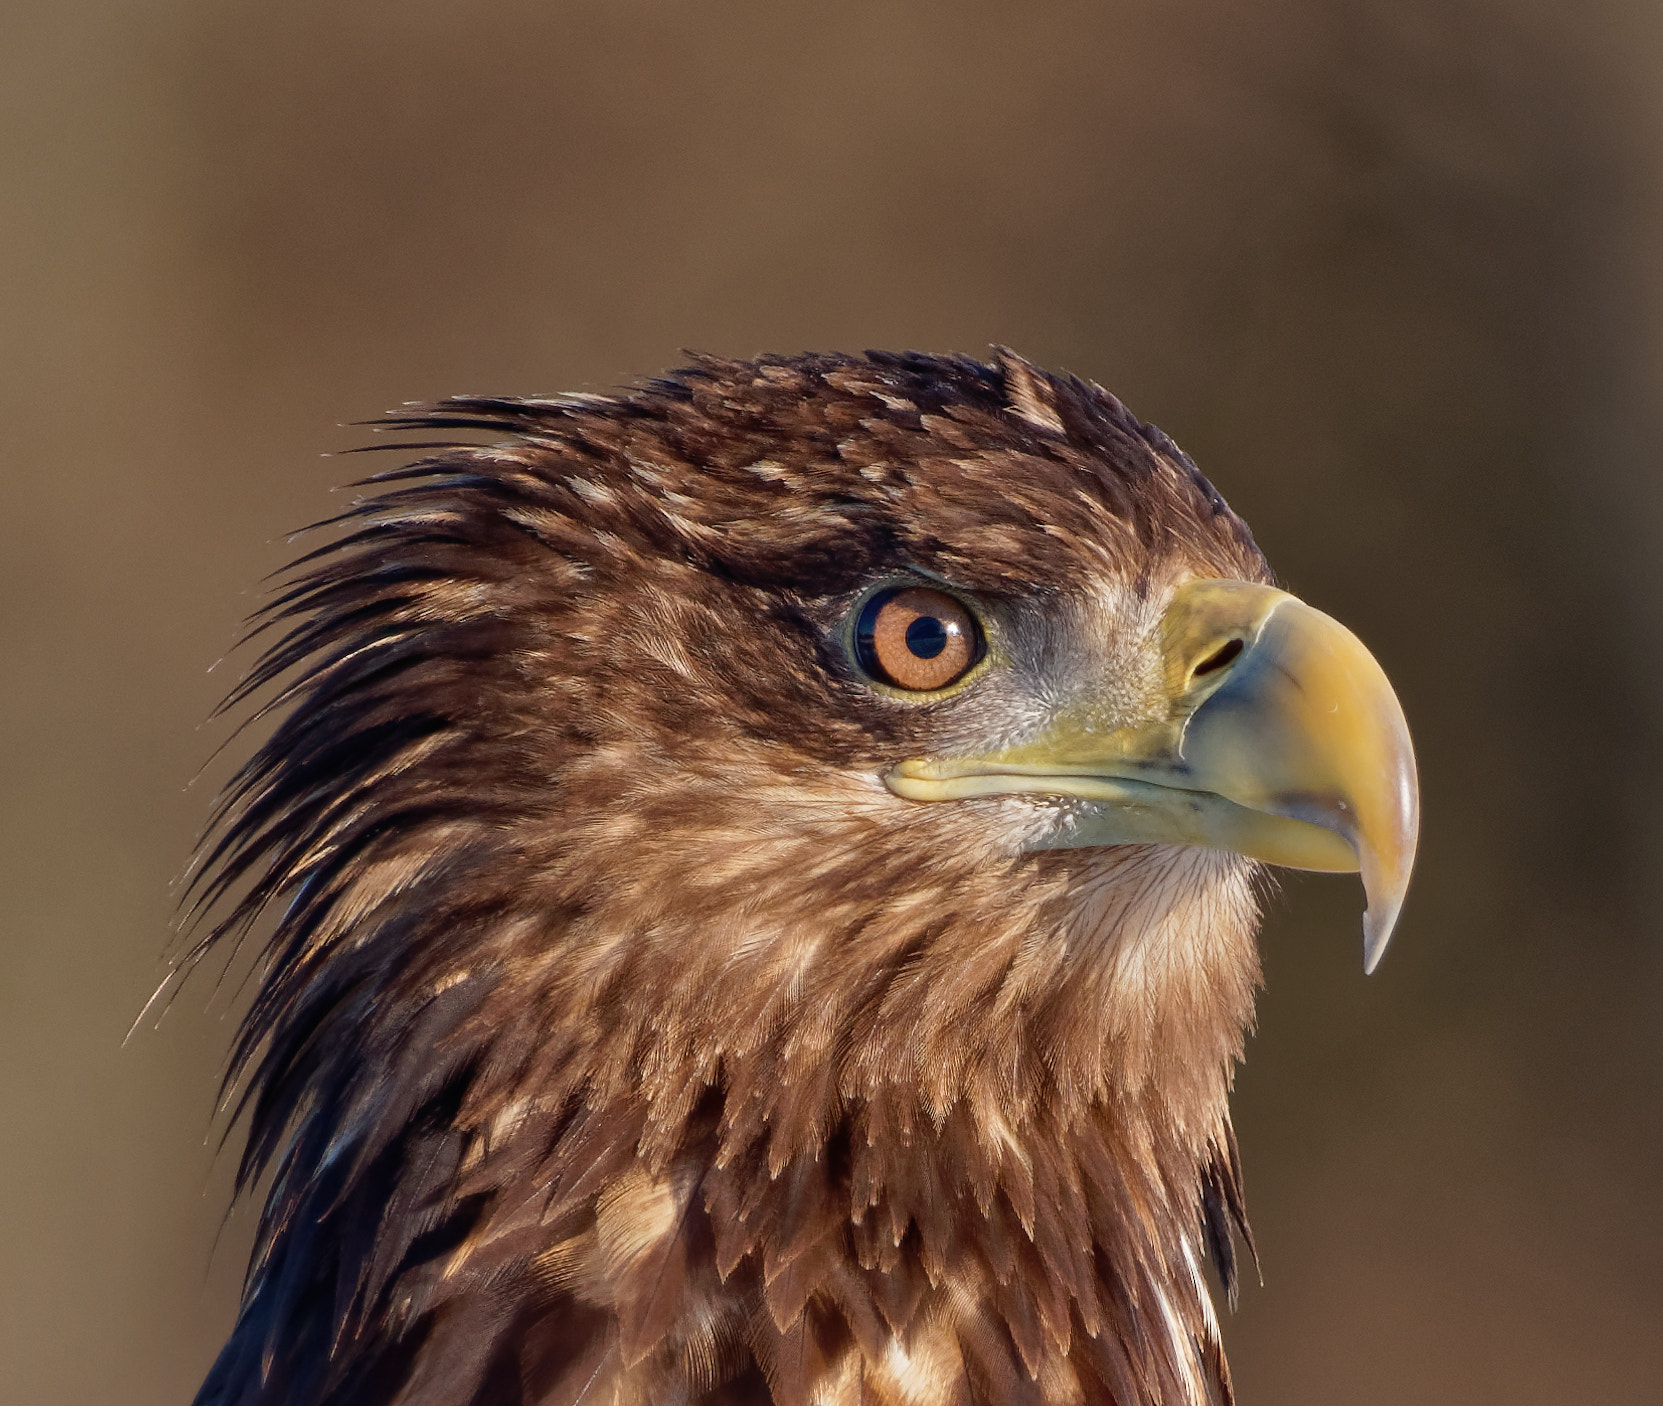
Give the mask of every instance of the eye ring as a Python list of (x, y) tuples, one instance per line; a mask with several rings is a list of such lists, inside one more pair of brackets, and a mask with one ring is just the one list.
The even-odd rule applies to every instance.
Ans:
[(935, 692), (954, 683), (979, 661), (985, 649), (982, 633), (973, 614), (958, 598), (945, 591), (923, 586), (897, 586), (876, 593), (862, 606), (854, 628), (855, 653), (862, 670), (881, 683), (910, 692)]

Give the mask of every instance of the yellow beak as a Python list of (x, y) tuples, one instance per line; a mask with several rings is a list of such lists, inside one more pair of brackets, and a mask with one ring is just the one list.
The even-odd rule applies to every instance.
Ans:
[(1368, 903), (1364, 924), (1364, 969), (1371, 972), (1385, 949), (1408, 886), (1418, 835), (1418, 790), (1414, 757), (1403, 712), (1380, 666), (1350, 631), (1292, 596), (1261, 584), (1212, 580), (1181, 586), (1162, 621), (1160, 643), (1165, 713), (1132, 726), (1105, 728), (1093, 703), (1066, 710), (1035, 739), (987, 756), (904, 761), (884, 778), (895, 794), (924, 802), (1016, 792), (1085, 801), (1051, 843), (1058, 848), (1157, 842), (1217, 848), (1289, 868), (1361, 873)]

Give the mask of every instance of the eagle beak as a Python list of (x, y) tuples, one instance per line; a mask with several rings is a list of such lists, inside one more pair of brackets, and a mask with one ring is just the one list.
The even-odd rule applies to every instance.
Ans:
[(1079, 800), (1045, 847), (1076, 847), (1136, 843), (1192, 845), (1235, 852), (1277, 866), (1361, 874), (1365, 889), (1364, 965), (1372, 973), (1386, 946), (1407, 890), (1418, 837), (1418, 792), (1415, 762), (1404, 713), (1383, 671), (1355, 636), (1336, 621), (1284, 592), (1249, 582), (1210, 580), (1182, 585), (1160, 623), (1159, 646), (1163, 682), (1152, 720), (1113, 727), (1100, 700), (1066, 709), (1037, 737), (987, 756), (905, 761), (885, 777), (892, 792), (909, 799), (934, 801), (993, 794), (1024, 794)]

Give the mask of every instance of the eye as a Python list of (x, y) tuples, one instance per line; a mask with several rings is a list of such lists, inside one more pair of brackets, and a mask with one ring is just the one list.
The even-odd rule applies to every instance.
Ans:
[(920, 692), (938, 690), (959, 679), (982, 655), (982, 636), (973, 616), (959, 600), (944, 591), (923, 587), (903, 587), (877, 593), (864, 606), (856, 623), (855, 642), (859, 663), (872, 677), (901, 689)]

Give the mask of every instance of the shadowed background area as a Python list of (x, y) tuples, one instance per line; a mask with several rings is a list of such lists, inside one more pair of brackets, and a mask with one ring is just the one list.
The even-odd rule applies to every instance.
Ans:
[(319, 458), (367, 438), (342, 423), (443, 393), (603, 390), (678, 363), (682, 346), (725, 354), (875, 347), (981, 352), (994, 340), (1103, 383), (1178, 439), (1249, 522), (1288, 586), (1355, 628), (1396, 682), (1420, 745), (1425, 817), (1421, 865), (1399, 933), (1377, 977), (1361, 977), (1355, 881), (1290, 878), (1263, 937), (1268, 985), (1235, 1105), (1265, 1274), (1224, 1327), (1244, 1404), (1639, 1401), (1663, 1378), (1663, 934), (1654, 908), (1663, 642), (1657, 389), (1663, 364), (1663, 14), (1651, 0), (1196, 0), (1006, 4), (510, 0), (386, 3), (26, 0), (9, 6), (0, 77), (0, 399), (5, 424), (0, 627), (0, 1395), (19, 1402), (185, 1402), (230, 1323), (251, 1217), (225, 1221), (231, 1157), (216, 1155), (215, 1088), (239, 997), (200, 978), (121, 1043), (162, 972), (175, 876), (241, 741), (185, 788), (230, 727), (199, 726), (247, 658), (210, 673), (298, 525), (329, 514), (365, 461)]

